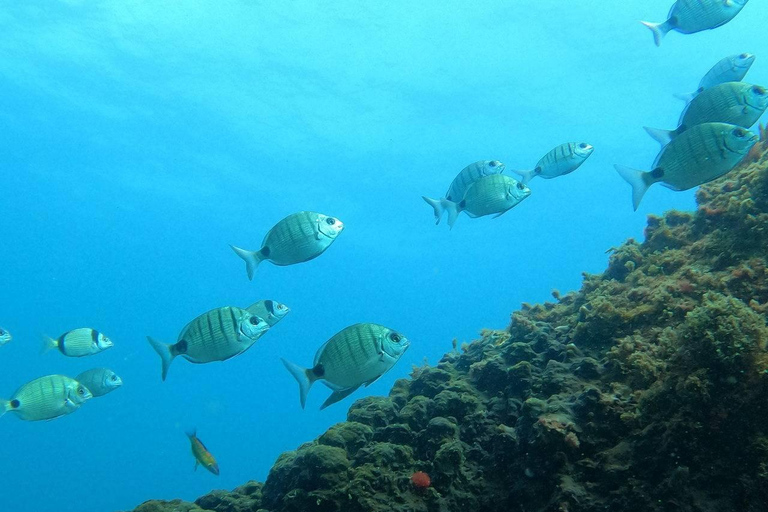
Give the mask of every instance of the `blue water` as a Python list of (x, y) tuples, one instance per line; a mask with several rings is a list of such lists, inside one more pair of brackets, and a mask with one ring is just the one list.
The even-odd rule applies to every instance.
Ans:
[[(110, 366), (125, 380), (122, 389), (90, 401), (74, 414), (48, 422), (23, 422), (9, 413), (0, 419), (0, 486), (4, 510), (89, 512), (130, 509), (149, 498), (194, 498), (214, 488), (232, 488), (250, 479), (264, 479), (275, 458), (342, 420), (354, 399), (382, 393), (426, 359), (434, 365), (454, 339), (470, 342), (482, 327), (504, 328), (519, 303), (547, 300), (552, 289), (577, 290), (582, 271), (601, 272), (608, 258), (604, 251), (630, 237), (641, 239), (646, 214), (695, 207), (693, 191), (677, 193), (655, 185), (633, 213), (629, 186), (613, 171), (614, 162), (648, 170), (659, 146), (640, 127), (674, 128), (682, 105), (672, 94), (694, 90), (701, 76), (721, 57), (743, 51), (758, 54), (746, 82), (768, 85), (768, 6), (751, 1), (734, 21), (716, 30), (687, 36), (670, 32), (659, 49), (639, 20), (663, 21), (671, 1), (613, 2), (437, 2), (170, 2), (7, 1), (0, 11), (0, 249), (1, 324), (16, 337), (0, 350), (0, 396), (7, 397), (22, 383), (49, 373), (76, 374), (94, 366)], [(565, 141), (587, 141), (596, 151), (576, 173), (554, 180), (533, 179), (531, 197), (500, 219), (460, 217), (453, 230), (437, 225), (420, 195), (440, 196), (461, 167), (480, 159), (500, 159), (510, 168), (529, 168), (550, 148)], [(317, 409), (330, 392), (319, 383), (311, 389), (306, 411), (299, 408), (298, 387), (278, 358), (309, 365), (318, 346), (342, 328), (357, 322), (378, 322), (403, 332), (413, 344), (394, 369), (373, 385), (322, 412)], [(225, 362), (196, 366), (178, 358), (162, 383), (159, 358), (146, 341), (146, 334), (171, 343), (189, 319), (223, 304), (245, 306), (263, 297), (285, 302), (293, 311), (247, 353)], [(347, 229), (321, 258), (289, 268), (263, 264), (252, 283), (228, 243), (257, 250), (264, 234), (276, 221), (298, 210), (315, 210), (342, 218)], [(115, 341), (115, 348), (88, 358), (67, 358), (56, 352), (40, 355), (41, 337), (84, 326), (98, 328)], [(222, 467), (220, 477), (194, 469), (185, 430), (194, 428)]]

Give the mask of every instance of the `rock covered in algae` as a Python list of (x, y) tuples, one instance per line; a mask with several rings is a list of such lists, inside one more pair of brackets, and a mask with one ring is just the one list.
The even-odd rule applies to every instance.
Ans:
[[(699, 189), (694, 213), (671, 212), (649, 218), (644, 243), (631, 240), (613, 250), (604, 274), (585, 276), (581, 290), (514, 312), (507, 331), (483, 331), (480, 339), (458, 352), (448, 353), (436, 367), (415, 368), (411, 378), (398, 380), (388, 397), (368, 397), (352, 404), (347, 421), (333, 426), (319, 438), (279, 457), (263, 486), (253, 482), (230, 493), (216, 491), (190, 504), (182, 502), (146, 502), (135, 511), (195, 510), (287, 512), (470, 511), (584, 512), (591, 511), (663, 512), (768, 511), (768, 327), (768, 155), (751, 155), (750, 163)], [(420, 470), (432, 478), (429, 488), (415, 488), (409, 477)]]

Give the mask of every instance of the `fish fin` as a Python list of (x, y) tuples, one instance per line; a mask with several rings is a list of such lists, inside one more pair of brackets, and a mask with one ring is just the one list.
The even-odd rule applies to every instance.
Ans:
[(652, 31), (655, 43), (657, 47), (661, 45), (662, 39), (671, 28), (667, 21), (660, 23), (654, 23), (643, 21), (640, 22)]
[(255, 272), (259, 264), (263, 259), (260, 251), (251, 251), (240, 248), (233, 245), (230, 245), (234, 252), (244, 260), (246, 264), (246, 268), (249, 280), (252, 280)]
[(443, 199), (438, 200), (424, 196), (421, 197), (433, 208), (434, 212), (435, 220), (436, 220), (435, 224), (438, 225), (445, 210), (442, 204)]
[(665, 146), (674, 139), (677, 134), (676, 130), (669, 130), (659, 129), (648, 127), (643, 127), (646, 132), (655, 140), (660, 143), (663, 148)]
[(359, 388), (359, 385), (353, 387), (342, 390), (334, 391), (325, 401), (320, 408), (320, 411), (331, 405), (345, 398), (351, 394)]
[(160, 355), (162, 363), (162, 381), (166, 380), (168, 370), (172, 362), (176, 355), (172, 353), (172, 345), (163, 343), (156, 340), (151, 337), (147, 336), (149, 342), (156, 352)]
[(47, 353), (49, 351), (53, 349), (58, 348), (58, 340), (49, 337), (44, 335), (42, 338), (43, 340), (43, 345), (41, 350), (41, 354)]
[(302, 367), (282, 358), (280, 359), (286, 368), (297, 381), (300, 389), (300, 401), (303, 410), (305, 408), (306, 400), (309, 390), (315, 379), (310, 370)]
[(493, 219), (497, 218), (501, 216), (510, 210), (512, 209), (510, 208), (507, 209), (497, 214), (492, 217)]
[(10, 400), (0, 399), (0, 417), (2, 416), (8, 411), (12, 409), (10, 405), (11, 401)]
[(687, 93), (679, 93), (672, 95), (676, 98), (688, 103), (694, 99), (698, 93), (698, 90), (697, 92)]
[(633, 206), (635, 211), (637, 210), (640, 203), (650, 184), (645, 177), (648, 173), (628, 167), (620, 165), (613, 165), (621, 177), (631, 185), (632, 189)]
[(367, 387), (377, 381), (383, 374), (380, 375), (364, 383), (364, 386)]
[(196, 437), (196, 428), (194, 428), (191, 430), (185, 431), (185, 433), (188, 437), (188, 438), (192, 439)]
[(455, 223), (459, 214), (461, 210), (458, 203), (445, 199), (442, 202), (443, 206), (448, 213), (448, 224), (451, 229)]
[(511, 171), (521, 176), (523, 178), (519, 181), (523, 184), (527, 184), (534, 177), (538, 174), (535, 170), (513, 170)]
[(193, 469), (193, 471), (196, 471), (199, 465), (199, 463), (196, 459), (195, 461), (195, 465)]

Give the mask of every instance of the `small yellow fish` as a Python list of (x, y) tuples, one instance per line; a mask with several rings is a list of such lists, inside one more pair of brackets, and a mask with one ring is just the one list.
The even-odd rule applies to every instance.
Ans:
[(213, 455), (209, 452), (201, 441), (196, 437), (196, 431), (186, 433), (191, 443), (191, 449), (196, 461), (195, 466), (195, 471), (198, 465), (201, 465), (215, 475), (219, 475), (219, 467)]

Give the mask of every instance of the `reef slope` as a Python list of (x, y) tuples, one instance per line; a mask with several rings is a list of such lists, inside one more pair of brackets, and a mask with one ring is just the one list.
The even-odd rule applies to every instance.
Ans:
[[(755, 512), (768, 510), (768, 369), (766, 316), (768, 303), (768, 154), (756, 152), (739, 168), (697, 191), (698, 209), (692, 213), (673, 212), (649, 218), (643, 244), (630, 240), (611, 251), (607, 270), (602, 275), (585, 275), (582, 289), (541, 305), (526, 305), (514, 313), (508, 330), (483, 332), (481, 339), (445, 356), (436, 367), (415, 368), (411, 378), (397, 381), (388, 397), (369, 397), (353, 403), (346, 422), (337, 424), (315, 440), (279, 457), (264, 484), (251, 482), (230, 492), (216, 491), (191, 503), (150, 501), (138, 507), (135, 512), (186, 511), (248, 512), (423, 512), (463, 511), (520, 512), (635, 511)], [(409, 478), (417, 470), (430, 474), (432, 486), (417, 490)]]

